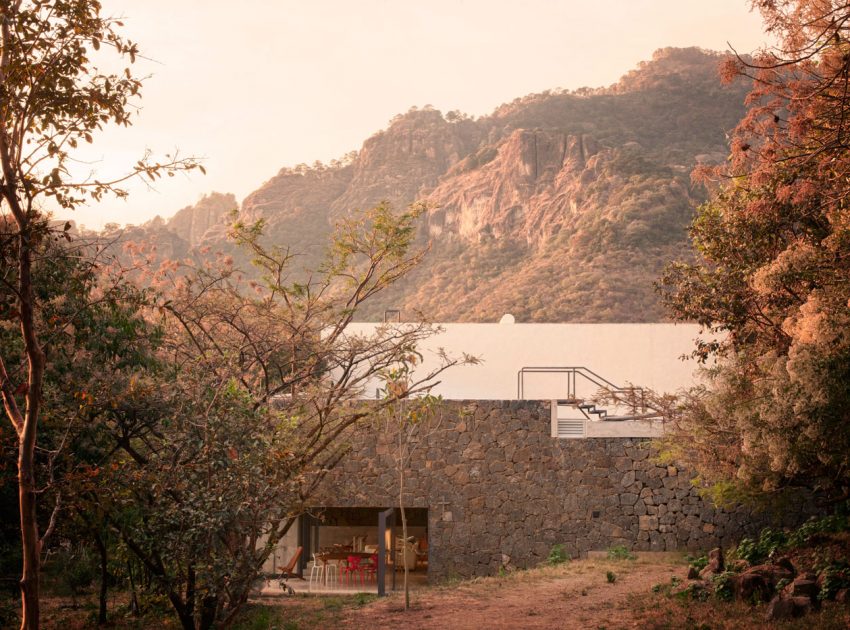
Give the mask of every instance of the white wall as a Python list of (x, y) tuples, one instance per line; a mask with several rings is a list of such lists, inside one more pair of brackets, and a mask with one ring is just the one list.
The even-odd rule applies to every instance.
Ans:
[[(465, 352), (481, 358), (482, 364), (452, 368), (440, 377), (441, 382), (433, 391), (447, 399), (515, 399), (517, 395), (517, 373), (520, 368), (534, 366), (585, 366), (620, 387), (628, 383), (660, 392), (673, 392), (694, 384), (697, 365), (694, 360), (681, 361), (680, 356), (691, 354), (700, 326), (687, 324), (512, 324), (452, 323), (442, 325), (444, 332), (432, 338), (420, 349), (426, 360), (416, 373), (423, 374), (437, 365), (435, 350), (443, 346), (451, 356)], [(564, 375), (526, 375), (525, 399), (550, 399), (565, 397)], [(368, 335), (377, 324), (358, 323), (350, 325), (349, 332)], [(366, 391), (367, 398), (375, 396), (375, 386)], [(594, 393), (578, 391), (579, 395)]]

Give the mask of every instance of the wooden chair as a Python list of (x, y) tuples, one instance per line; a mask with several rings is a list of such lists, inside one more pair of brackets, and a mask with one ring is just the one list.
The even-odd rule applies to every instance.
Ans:
[(286, 566), (282, 568), (278, 579), (279, 587), (290, 595), (294, 595), (295, 593), (294, 589), (287, 584), (287, 580), (295, 578), (304, 581), (303, 576), (295, 572), (298, 561), (303, 551), (303, 546), (298, 546), (294, 554)]

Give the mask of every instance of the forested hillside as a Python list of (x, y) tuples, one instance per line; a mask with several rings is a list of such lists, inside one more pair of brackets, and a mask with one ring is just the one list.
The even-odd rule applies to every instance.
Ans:
[[(438, 321), (493, 321), (509, 311), (520, 321), (657, 321), (664, 317), (652, 285), (667, 262), (689, 256), (686, 228), (706, 191), (691, 184), (690, 172), (698, 162), (720, 162), (728, 152), (727, 134), (742, 116), (745, 83), (721, 87), (716, 71), (721, 55), (691, 48), (662, 50), (608, 88), (545, 92), (526, 96), (497, 108), (491, 115), (474, 119), (459, 113), (414, 108), (365, 141), (361, 149), (332, 164), (284, 168), (243, 201), (239, 210), (246, 219), (266, 218), (268, 240), (292, 249), (298, 268), (316, 265), (335, 221), (346, 214), (387, 200), (399, 208), (421, 199), (430, 205), (418, 238), (432, 248), (423, 265), (358, 316), (362, 319), (378, 319), (385, 308), (399, 308), (410, 317), (417, 310)], [(215, 194), (164, 223), (156, 222), (145, 227), (171, 230), (186, 246), (169, 245), (174, 251), (202, 246), (236, 252), (226, 240), (224, 205), (237, 205), (232, 198)]]

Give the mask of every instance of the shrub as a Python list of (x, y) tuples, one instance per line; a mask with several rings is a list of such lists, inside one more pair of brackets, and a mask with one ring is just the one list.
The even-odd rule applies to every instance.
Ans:
[(636, 557), (630, 550), (623, 545), (611, 546), (607, 551), (607, 558), (614, 560), (634, 560)]
[(712, 581), (715, 597), (723, 601), (731, 601), (734, 597), (734, 584), (733, 579), (735, 572), (727, 571), (713, 577)]
[(608, 583), (612, 584), (616, 582), (617, 577), (615, 573), (611, 571), (607, 571), (606, 574), (606, 579)]
[(561, 544), (555, 544), (552, 548), (547, 559), (548, 564), (553, 565), (561, 564), (570, 560), (571, 558), (569, 554), (564, 550), (564, 546)]
[(709, 593), (701, 583), (696, 582), (687, 585), (684, 589), (676, 591), (675, 597), (681, 600), (691, 600), (704, 601), (708, 598)]
[(835, 598), (837, 592), (841, 589), (846, 588), (850, 588), (850, 565), (845, 561), (838, 561), (825, 568), (822, 573), (822, 584), (821, 589), (818, 595), (818, 599), (823, 600), (831, 600)]
[(701, 571), (708, 563), (708, 557), (704, 554), (698, 557), (686, 556), (686, 560), (690, 567), (694, 567), (697, 571)]
[(831, 515), (818, 519), (811, 519), (802, 525), (788, 536), (787, 546), (792, 547), (799, 547), (805, 545), (813, 537), (819, 534), (843, 532), (850, 529), (850, 520), (847, 516), (841, 515)]
[(67, 593), (71, 595), (74, 600), (92, 585), (98, 574), (97, 566), (93, 557), (85, 547), (61, 552), (54, 562), (60, 582), (65, 588)]
[(773, 556), (777, 550), (781, 549), (786, 545), (788, 538), (784, 532), (773, 530), (769, 528), (765, 528), (761, 532), (758, 539), (744, 538), (740, 541), (735, 551), (735, 555), (739, 558), (745, 560), (751, 564), (759, 564), (764, 560)]

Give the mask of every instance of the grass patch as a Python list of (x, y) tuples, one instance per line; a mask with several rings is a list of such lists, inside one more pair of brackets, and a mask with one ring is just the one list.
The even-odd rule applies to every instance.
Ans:
[(621, 561), (622, 560), (635, 560), (636, 556), (626, 547), (623, 545), (611, 546), (607, 551), (607, 559)]
[(548, 565), (555, 565), (562, 564), (570, 560), (571, 556), (566, 552), (562, 544), (555, 544), (552, 548), (547, 559)]

